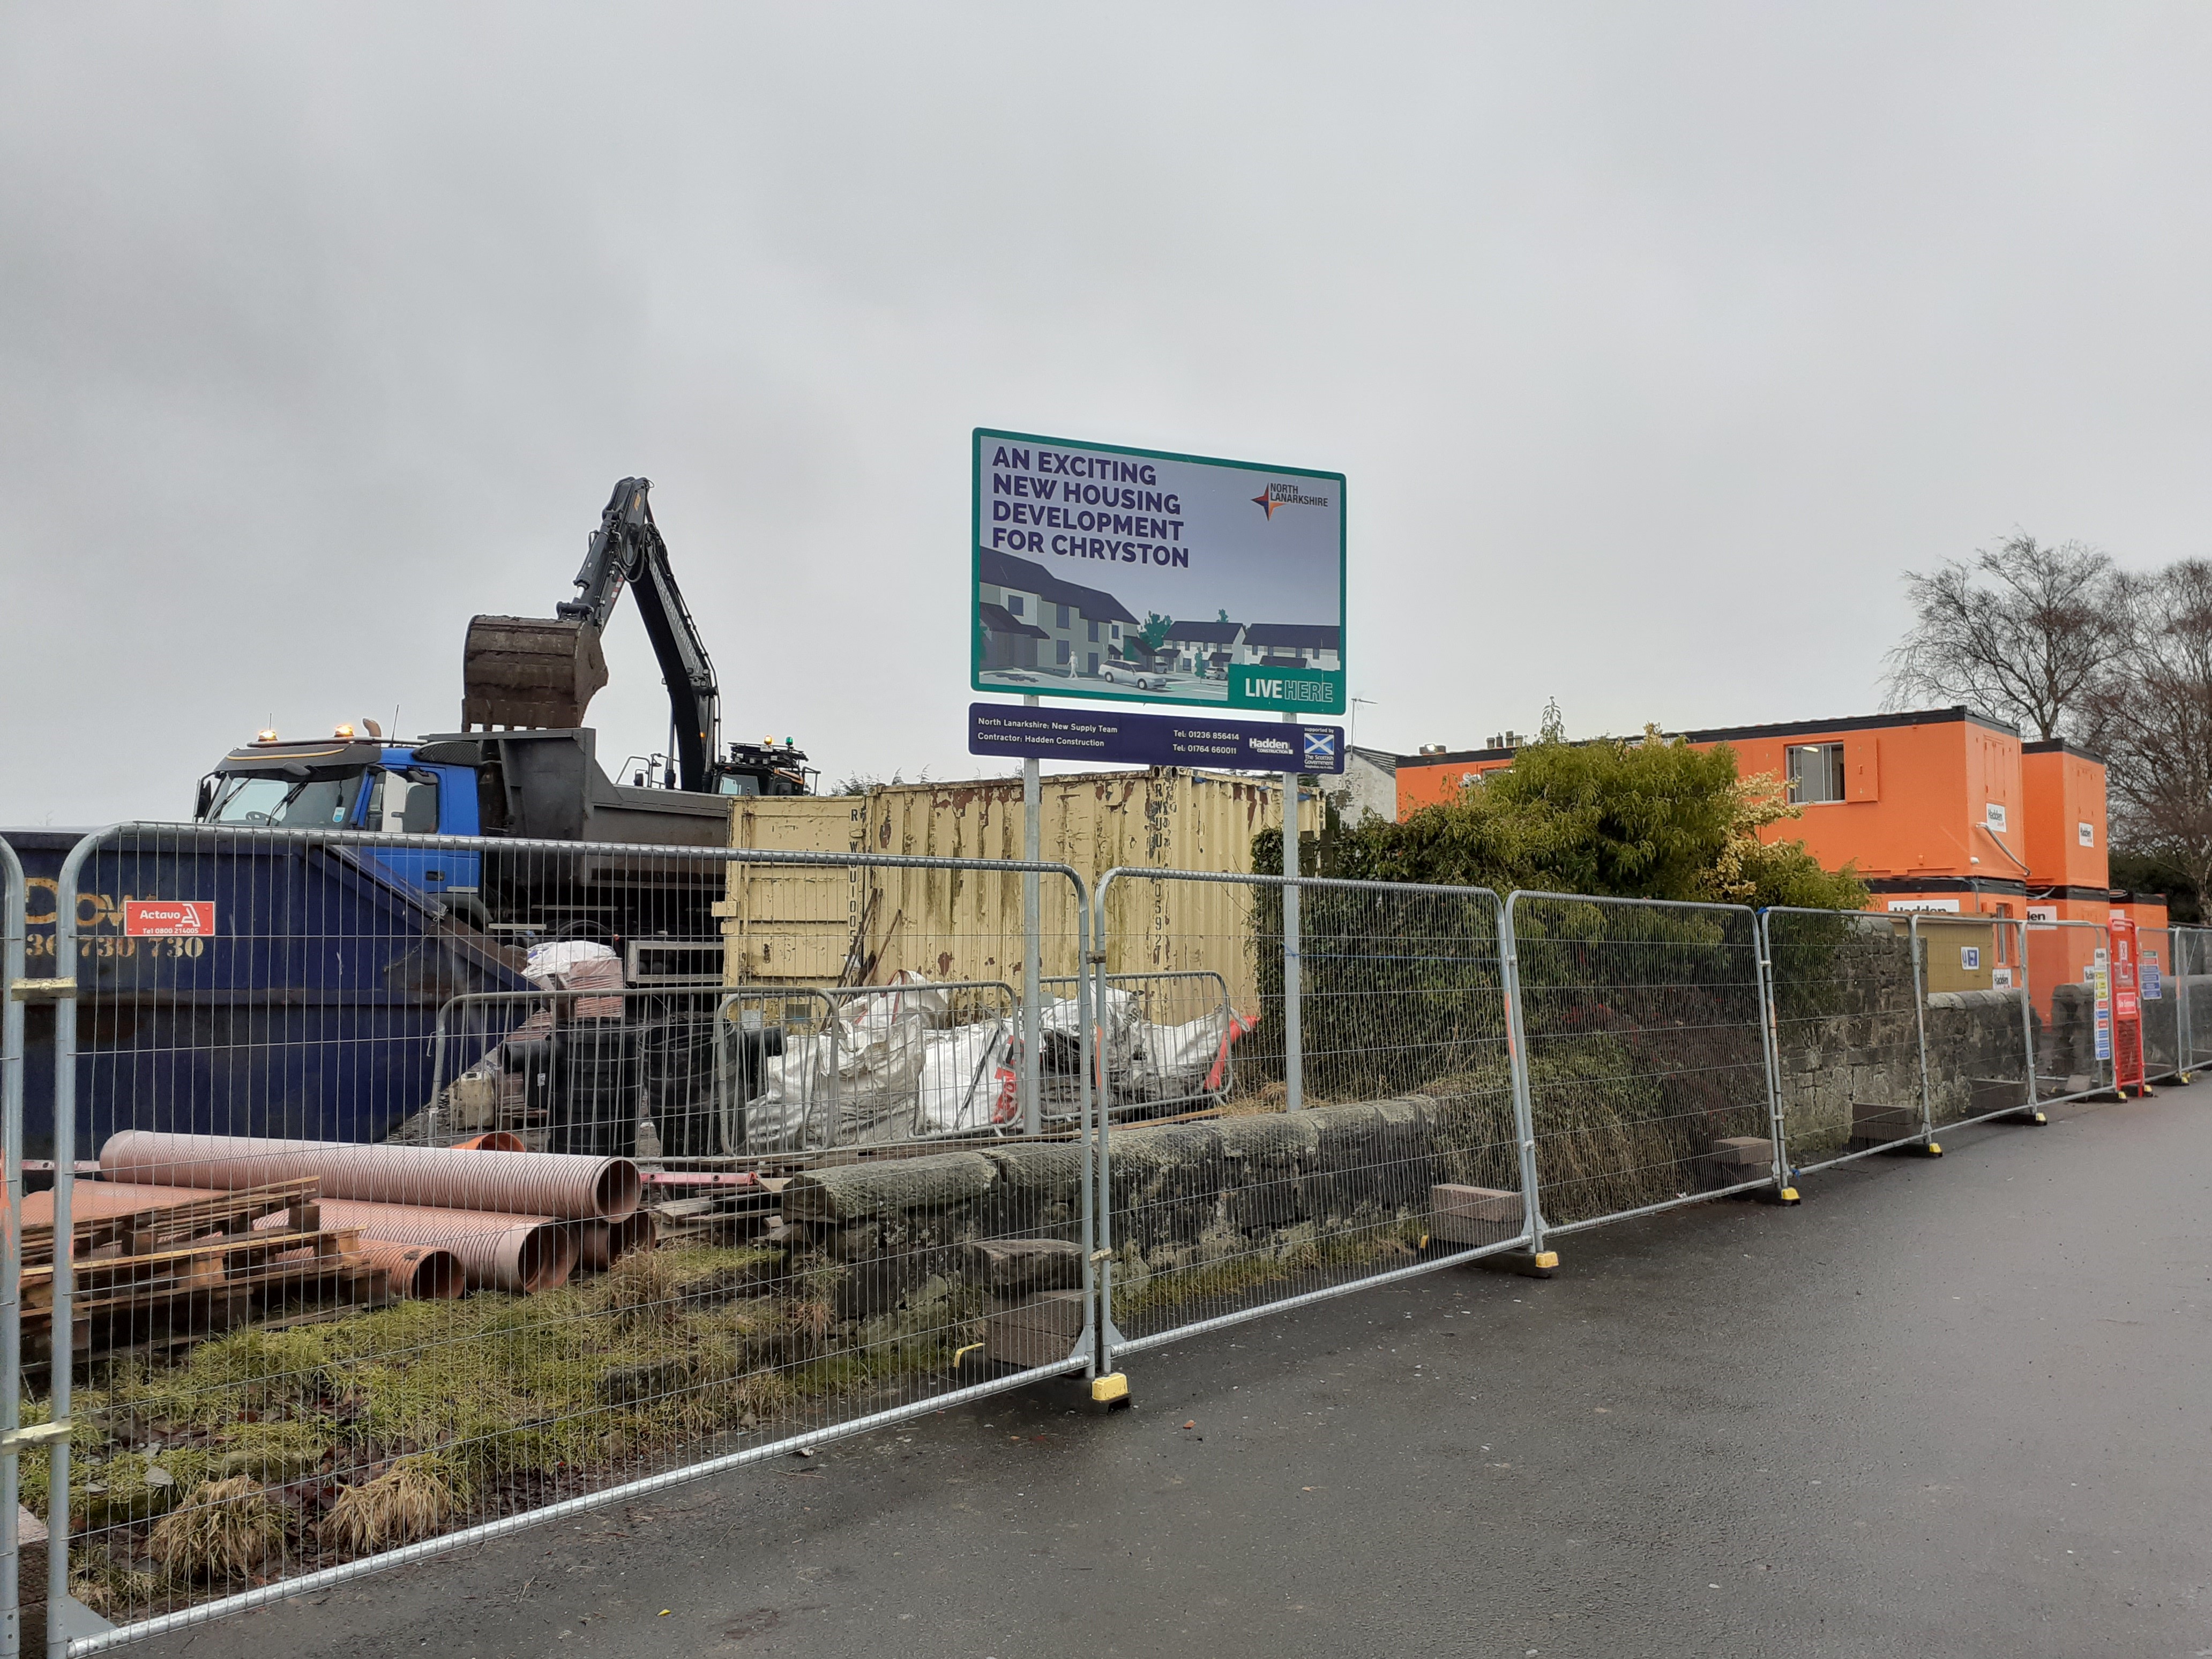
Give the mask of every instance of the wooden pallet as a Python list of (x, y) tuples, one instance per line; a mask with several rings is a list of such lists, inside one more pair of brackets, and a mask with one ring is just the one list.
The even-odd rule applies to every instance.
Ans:
[[(213, 1190), (191, 1200), (111, 1215), (79, 1218), (73, 1221), (74, 1256), (80, 1266), (97, 1253), (113, 1248), (126, 1255), (150, 1254), (213, 1233), (237, 1234), (250, 1231), (256, 1222), (281, 1211), (292, 1212), (291, 1231), (308, 1231), (319, 1225), (314, 1212), (320, 1177), (310, 1177), (234, 1191)], [(25, 1225), (21, 1244), (24, 1266), (52, 1263), (53, 1229), (50, 1223)]]
[[(320, 1229), (313, 1231), (266, 1231), (243, 1236), (222, 1235), (175, 1249), (139, 1255), (118, 1255), (79, 1261), (73, 1263), (73, 1300), (79, 1311), (90, 1312), (127, 1304), (170, 1291), (272, 1282), (329, 1273), (351, 1264), (367, 1266), (359, 1252), (360, 1228)], [(27, 1322), (38, 1311), (52, 1312), (54, 1269), (49, 1265), (23, 1269), (21, 1296), (23, 1316)]]
[[(86, 1220), (73, 1226), (71, 1349), (78, 1356), (171, 1350), (227, 1331), (270, 1303), (302, 1295), (332, 1302), (377, 1304), (391, 1297), (385, 1273), (360, 1252), (361, 1229), (322, 1227), (316, 1200), (319, 1182), (312, 1178)], [(47, 1358), (52, 1352), (53, 1273), (52, 1228), (25, 1231), (40, 1235), (39, 1259), (24, 1267), (21, 1280), (23, 1339), (27, 1358)], [(256, 1225), (282, 1213), (283, 1226)]]

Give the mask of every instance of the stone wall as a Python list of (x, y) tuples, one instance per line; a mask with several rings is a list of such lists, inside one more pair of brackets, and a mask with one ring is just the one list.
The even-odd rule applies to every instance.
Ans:
[[(1116, 1285), (1130, 1297), (1166, 1300), (1233, 1270), (1259, 1279), (1273, 1269), (1412, 1250), (1431, 1221), (1431, 1188), (1441, 1183), (1518, 1190), (1510, 1099), (1503, 1089), (1453, 1099), (1423, 1095), (1194, 1122), (1119, 1125), (1112, 1136), (1110, 1180)], [(816, 1276), (845, 1341), (872, 1344), (937, 1333), (1019, 1302), (1074, 1289), (1081, 1281), (1082, 1151), (1072, 1142), (1005, 1142), (965, 1150), (817, 1169), (793, 1178), (782, 1197), (794, 1269)], [(1875, 950), (1839, 957), (1817, 998), (1784, 999), (1778, 1058), (1791, 1161), (1808, 1165), (1864, 1144), (1870, 1121), (1893, 1126), (1883, 1139), (1917, 1130), (1921, 1102), (1921, 1039), (1909, 956)], [(2018, 994), (1995, 990), (1934, 994), (1926, 1000), (1926, 1053), (1934, 1120), (1938, 1127), (2028, 1099)], [(2058, 1079), (2093, 1071), (2094, 1030), (2087, 987), (2056, 986), (2051, 1020), (2033, 1019), (2039, 1073)], [(991, 1241), (1019, 1242), (1023, 1248), (984, 1250)], [(1519, 1230), (1501, 1223), (1500, 1242)]]
[(1872, 940), (1845, 939), (1810, 962), (1784, 948), (1776, 950), (1778, 976), (1796, 965), (1807, 969), (1796, 983), (1784, 981), (1778, 1027), (1781, 1101), (1792, 1162), (1801, 1165), (1837, 1156), (1847, 1149), (1862, 1108), (1911, 1108), (1917, 1110), (1921, 1101), (1919, 1033), (1913, 1006), (1914, 977), (1909, 948), (1884, 936)]
[[(1837, 1155), (1851, 1143), (1855, 1112), (1869, 1107), (1919, 1108), (1922, 1036), (1914, 1012), (1911, 959), (1904, 950), (1876, 949), (1836, 951), (1814, 993), (1785, 998), (1779, 1030), (1783, 1105), (1793, 1160), (1801, 1164)], [(2012, 989), (1934, 993), (1926, 999), (1926, 1060), (1932, 1120), (1938, 1126), (1980, 1115), (2008, 1103), (1995, 1085), (2001, 1082), (2027, 1103), (2027, 1044), (2032, 1037), (2043, 1094), (2087, 1090), (2095, 1076), (2094, 999), (2087, 985), (2063, 981), (2051, 988), (2049, 1017), (2034, 1009), (2023, 1033), (2020, 994)]]
[[(1273, 1264), (1305, 1262), (1348, 1239), (1410, 1250), (1425, 1228), (1435, 1184), (1513, 1185), (1510, 1105), (1504, 1097), (1450, 1099), (1416, 1097), (1195, 1122), (1116, 1127), (1109, 1164), (1117, 1285), (1133, 1297), (1158, 1276), (1234, 1262), (1261, 1275)], [(1072, 1142), (1008, 1142), (963, 1151), (818, 1169), (795, 1177), (781, 1196), (795, 1270), (815, 1274), (848, 1342), (894, 1341), (1080, 1284), (1081, 1149)], [(1064, 1249), (983, 1249), (989, 1241), (1054, 1241)], [(1517, 1225), (1499, 1224), (1500, 1240), (1517, 1233)]]

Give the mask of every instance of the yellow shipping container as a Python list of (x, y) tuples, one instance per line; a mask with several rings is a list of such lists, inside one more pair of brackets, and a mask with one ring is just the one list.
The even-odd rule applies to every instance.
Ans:
[[(1019, 983), (1022, 951), (1022, 880), (1019, 873), (882, 867), (732, 865), (721, 906), (728, 986), (884, 982), (904, 969), (932, 979)], [(1270, 779), (1164, 769), (1048, 776), (1042, 781), (1042, 858), (1074, 867), (1090, 890), (1115, 866), (1228, 873), (1249, 872), (1253, 835), (1281, 821), (1280, 783)], [(1017, 779), (879, 786), (860, 796), (741, 798), (732, 802), (732, 847), (995, 860), (1019, 859), (1023, 841), (1022, 782)], [(1249, 950), (1250, 889), (1221, 883), (1133, 882), (1113, 889), (1109, 921), (1109, 973), (1197, 969), (1222, 974), (1239, 1009), (1257, 1001)], [(1063, 878), (1041, 878), (1042, 971), (1049, 978), (1076, 972), (1079, 946), (1073, 890)], [(1300, 800), (1301, 829), (1318, 831), (1322, 803), (1310, 791)]]

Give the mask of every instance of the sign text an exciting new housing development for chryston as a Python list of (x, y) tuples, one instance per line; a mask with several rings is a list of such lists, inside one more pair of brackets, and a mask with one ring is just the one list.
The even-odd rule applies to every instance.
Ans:
[(974, 433), (974, 598), (971, 684), (976, 690), (1279, 710), (1310, 716), (1344, 712), (1345, 479), (1340, 475), (979, 428)]

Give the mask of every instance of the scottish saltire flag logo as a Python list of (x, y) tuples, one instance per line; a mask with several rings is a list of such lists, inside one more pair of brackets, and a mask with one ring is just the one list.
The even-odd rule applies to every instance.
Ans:
[(1336, 753), (1336, 732), (1327, 730), (1309, 730), (1304, 732), (1304, 757), (1309, 763), (1334, 763)]

